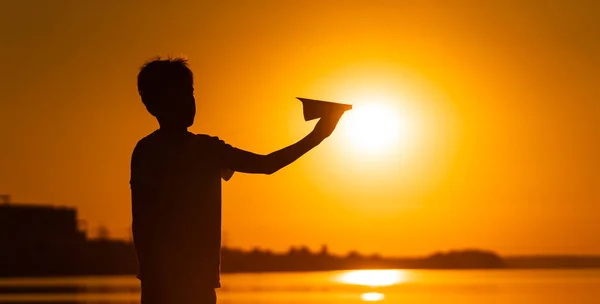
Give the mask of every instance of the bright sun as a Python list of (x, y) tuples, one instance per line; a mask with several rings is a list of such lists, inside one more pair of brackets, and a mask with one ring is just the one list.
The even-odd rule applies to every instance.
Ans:
[(400, 144), (406, 140), (406, 123), (394, 109), (384, 103), (377, 102), (355, 105), (353, 109), (344, 114), (345, 116), (340, 123), (342, 129), (345, 137), (358, 149), (365, 152), (376, 153), (380, 153), (392, 148)]

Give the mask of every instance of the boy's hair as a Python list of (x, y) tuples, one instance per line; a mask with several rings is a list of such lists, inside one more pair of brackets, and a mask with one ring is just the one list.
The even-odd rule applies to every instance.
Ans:
[(162, 59), (159, 57), (144, 64), (141, 68), (137, 78), (138, 92), (145, 106), (149, 109), (155, 109), (162, 102), (159, 97), (164, 92), (168, 91), (172, 86), (187, 82), (193, 83), (193, 74), (187, 63), (187, 59), (181, 58), (172, 58)]

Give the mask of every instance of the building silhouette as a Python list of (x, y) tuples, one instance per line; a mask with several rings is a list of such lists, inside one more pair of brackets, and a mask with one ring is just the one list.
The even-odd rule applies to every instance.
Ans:
[(52, 276), (90, 274), (127, 274), (136, 272), (137, 263), (133, 246), (130, 242), (105, 239), (92, 240), (88, 239), (85, 229), (85, 222), (78, 220), (76, 209), (72, 208), (22, 204), (13, 204), (8, 195), (0, 195), (0, 257), (0, 277), (37, 276)]
[(81, 251), (86, 241), (85, 232), (80, 230), (76, 210), (71, 208), (33, 205), (11, 204), (9, 195), (4, 195), (0, 197), (2, 201), (0, 205), (0, 245), (4, 249), (0, 251), (0, 274), (6, 276), (52, 274), (67, 274), (81, 265)]

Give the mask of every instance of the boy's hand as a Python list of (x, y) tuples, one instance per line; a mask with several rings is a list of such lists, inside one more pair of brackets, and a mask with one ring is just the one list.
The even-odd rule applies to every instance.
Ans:
[(334, 112), (327, 116), (322, 117), (315, 126), (314, 130), (311, 132), (311, 136), (313, 136), (319, 143), (325, 139), (330, 136), (336, 127), (340, 119), (344, 112), (343, 110), (338, 112)]

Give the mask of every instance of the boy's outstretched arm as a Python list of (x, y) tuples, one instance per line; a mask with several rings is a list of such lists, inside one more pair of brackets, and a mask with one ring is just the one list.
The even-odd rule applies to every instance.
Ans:
[(296, 143), (267, 155), (260, 155), (234, 148), (228, 149), (224, 156), (225, 166), (230, 170), (247, 173), (271, 174), (290, 164), (315, 147), (325, 139), (331, 135), (343, 113), (343, 112), (334, 113), (330, 116), (320, 118), (313, 131), (305, 137)]

